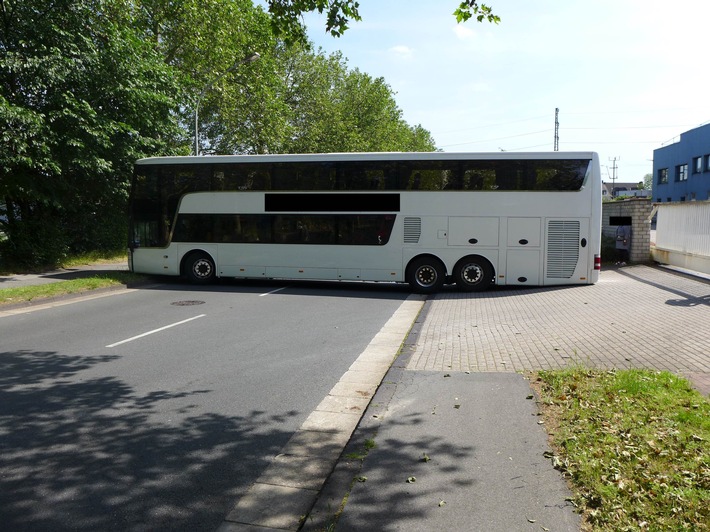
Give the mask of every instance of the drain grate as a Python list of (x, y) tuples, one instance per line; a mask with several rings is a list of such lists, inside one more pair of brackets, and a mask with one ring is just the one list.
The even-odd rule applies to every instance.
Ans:
[(182, 301), (178, 301), (171, 303), (171, 305), (178, 306), (189, 306), (200, 305), (205, 303), (204, 301), (196, 300), (186, 300)]

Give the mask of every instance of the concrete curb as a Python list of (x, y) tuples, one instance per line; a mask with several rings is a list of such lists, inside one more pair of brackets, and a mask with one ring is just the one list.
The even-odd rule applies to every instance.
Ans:
[(407, 298), (314, 411), (307, 418), (282, 451), (257, 480), (237, 502), (218, 529), (219, 532), (238, 532), (273, 529), (298, 531), (313, 506), (322, 488), (330, 476), (370, 402), (381, 387), (380, 383), (400, 351), (402, 344), (423, 306), (424, 296), (412, 295)]

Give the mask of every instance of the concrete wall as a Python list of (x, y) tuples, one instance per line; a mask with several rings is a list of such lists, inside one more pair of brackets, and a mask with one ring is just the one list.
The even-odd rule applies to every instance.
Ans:
[(632, 223), (632, 239), (629, 259), (633, 262), (649, 262), (650, 258), (650, 235), (651, 227), (647, 220), (653, 208), (652, 202), (648, 199), (642, 198), (632, 198), (602, 203), (602, 234), (614, 238), (616, 234), (617, 225), (610, 225), (610, 219), (614, 217), (631, 217)]
[(663, 264), (668, 264), (704, 273), (710, 275), (710, 201), (704, 202), (690, 202), (657, 204), (657, 221), (656, 241), (651, 248), (651, 254), (654, 260)]

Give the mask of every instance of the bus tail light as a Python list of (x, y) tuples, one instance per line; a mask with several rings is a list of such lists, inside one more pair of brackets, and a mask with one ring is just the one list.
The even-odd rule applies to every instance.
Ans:
[(595, 254), (594, 257), (594, 270), (601, 270), (601, 256)]

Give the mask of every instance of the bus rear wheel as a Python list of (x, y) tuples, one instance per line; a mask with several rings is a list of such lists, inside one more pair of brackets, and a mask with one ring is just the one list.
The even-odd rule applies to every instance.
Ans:
[(407, 271), (407, 280), (412, 290), (418, 293), (433, 293), (439, 290), (444, 284), (446, 275), (445, 269), (442, 263), (437, 259), (433, 257), (422, 257), (413, 261), (410, 265)]
[(493, 268), (487, 260), (479, 256), (467, 256), (458, 261), (454, 268), (453, 274), (453, 278), (458, 288), (462, 291), (481, 291), (486, 289), (491, 285), (493, 278)]
[(215, 278), (215, 266), (214, 262), (210, 256), (203, 252), (195, 252), (190, 254), (185, 258), (184, 269), (187, 277), (190, 282), (194, 284), (207, 284), (213, 282)]

